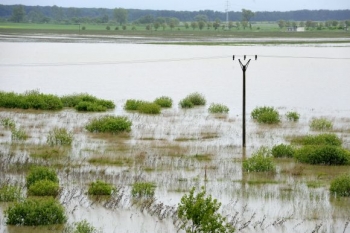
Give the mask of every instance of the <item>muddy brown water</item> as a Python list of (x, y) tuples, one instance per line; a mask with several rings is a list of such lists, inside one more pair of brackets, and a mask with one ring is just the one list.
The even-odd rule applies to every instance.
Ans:
[[(290, 136), (319, 133), (310, 130), (309, 123), (313, 117), (326, 117), (334, 122), (334, 132), (342, 138), (344, 147), (350, 150), (349, 60), (337, 58), (347, 58), (350, 53), (350, 47), (273, 46), (223, 47), (86, 43), (0, 43), (0, 91), (22, 92), (39, 88), (41, 92), (61, 95), (86, 92), (101, 98), (113, 100), (117, 105), (116, 109), (108, 113), (82, 114), (69, 109), (58, 112), (0, 110), (0, 118), (10, 117), (31, 136), (24, 142), (12, 142), (10, 132), (1, 126), (0, 144), (2, 168), (1, 181), (24, 183), (27, 163), (51, 165), (57, 168), (62, 189), (59, 199), (66, 209), (69, 224), (85, 219), (103, 232), (176, 232), (178, 224), (174, 211), (182, 196), (193, 187), (205, 186), (207, 191), (222, 203), (221, 212), (242, 232), (342, 232), (349, 232), (350, 202), (349, 198), (336, 198), (329, 193), (329, 182), (338, 175), (350, 171), (349, 167), (333, 167), (304, 165), (288, 159), (276, 160), (277, 174), (249, 174), (242, 172), (241, 126), (242, 92), (242, 72), (237, 60), (232, 61), (232, 54), (258, 54), (258, 61), (252, 60), (247, 73), (247, 113), (257, 106), (272, 106), (277, 108), (283, 117), (281, 124), (274, 126), (260, 126), (247, 117), (247, 158), (261, 146), (271, 147), (279, 143), (287, 143)], [(133, 122), (132, 132), (127, 136), (91, 135), (83, 129), (90, 118), (103, 114), (127, 115)], [(49, 130), (57, 126), (66, 128), (75, 134), (72, 148), (65, 148), (62, 156), (57, 159), (41, 159), (30, 156), (39, 148), (46, 148), (46, 137)], [(149, 116), (126, 112), (122, 109), (126, 99), (152, 100), (163, 95), (171, 96), (174, 102), (172, 109), (164, 110), (160, 116)], [(141, 212), (142, 204), (135, 203), (130, 194), (131, 186), (137, 180), (153, 182), (157, 185), (154, 203)], [(102, 179), (118, 187), (120, 192), (109, 201), (104, 200), (96, 201), (86, 195), (88, 183), (97, 179)], [(62, 232), (62, 226), (38, 227), (40, 228), (6, 226), (4, 214), (7, 204), (0, 204), (0, 233), (15, 232)], [(208, 102), (206, 106), (190, 110), (180, 110), (176, 104), (192, 91), (204, 94)], [(230, 113), (222, 118), (207, 113), (207, 108), (211, 102), (226, 104), (230, 109)], [(116, 165), (90, 164), (87, 160), (100, 157), (116, 158), (123, 162)], [(288, 122), (283, 115), (292, 110), (301, 113), (301, 120), (296, 123)], [(198, 155), (206, 155), (208, 159), (199, 160)]]

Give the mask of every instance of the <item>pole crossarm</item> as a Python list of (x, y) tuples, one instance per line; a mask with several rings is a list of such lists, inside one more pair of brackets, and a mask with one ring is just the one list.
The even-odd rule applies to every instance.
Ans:
[[(248, 60), (246, 64), (243, 64), (241, 60), (242, 59), (238, 59), (240, 65), (243, 72), (243, 91), (242, 114), (242, 147), (245, 148), (246, 146), (246, 72), (250, 63), (251, 59)], [(247, 57), (247, 55), (244, 55), (243, 57), (245, 61)], [(235, 55), (233, 55), (233, 60), (235, 60)], [(255, 60), (257, 60), (257, 55), (255, 55)]]

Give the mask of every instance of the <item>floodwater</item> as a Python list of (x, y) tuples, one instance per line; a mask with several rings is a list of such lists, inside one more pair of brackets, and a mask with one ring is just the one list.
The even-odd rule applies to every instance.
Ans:
[[(283, 114), (293, 110), (302, 114), (299, 123), (288, 122), (285, 118), (278, 126), (259, 126), (248, 117), (247, 128), (247, 158), (261, 146), (271, 147), (279, 143), (288, 143), (287, 137), (312, 133), (308, 126), (310, 118), (324, 116), (333, 121), (335, 131), (343, 140), (343, 146), (350, 150), (350, 121), (349, 90), (350, 82), (349, 47), (251, 46), (247, 47), (209, 46), (189, 46), (87, 43), (7, 43), (0, 43), (0, 90), (19, 92), (36, 89), (42, 92), (60, 95), (85, 92), (101, 98), (113, 100), (117, 105), (117, 109), (107, 114), (126, 115), (133, 121), (132, 131), (129, 137), (92, 136), (83, 129), (88, 119), (105, 113), (84, 114), (69, 110), (54, 112), (18, 111), (0, 110), (0, 118), (11, 118), (31, 135), (26, 142), (16, 143), (11, 142), (10, 132), (1, 126), (0, 147), (1, 171), (0, 178), (11, 183), (24, 182), (25, 175), (22, 168), (26, 163), (72, 165), (69, 169), (58, 169), (62, 191), (58, 199), (66, 208), (69, 224), (85, 219), (104, 232), (177, 232), (179, 223), (175, 210), (180, 198), (193, 187), (205, 186), (208, 193), (222, 202), (221, 212), (240, 232), (349, 232), (350, 198), (336, 198), (329, 193), (329, 182), (338, 175), (349, 171), (349, 167), (310, 166), (296, 163), (292, 160), (276, 160), (277, 174), (245, 174), (241, 169), (242, 151), (241, 147), (242, 71), (237, 58), (245, 62), (241, 55), (247, 54), (250, 61), (247, 73), (247, 115), (256, 106), (274, 106)], [(74, 133), (74, 143), (64, 157), (53, 161), (30, 157), (31, 153), (39, 147), (45, 147), (46, 137), (49, 130), (57, 126), (66, 128)], [(126, 112), (122, 109), (126, 99), (152, 100), (163, 95), (171, 97), (174, 102), (173, 109), (164, 110), (160, 116), (149, 116)], [(88, 183), (97, 179), (102, 179), (119, 187), (119, 192), (109, 200), (92, 200), (86, 193)], [(155, 200), (147, 207), (142, 203), (135, 203), (130, 194), (132, 183), (140, 180), (156, 183)], [(62, 231), (62, 226), (52, 226), (48, 228), (6, 227), (3, 211), (7, 204), (0, 204), (0, 233)], [(190, 110), (180, 110), (176, 104), (191, 92), (201, 92), (208, 101), (207, 106)], [(89, 158), (132, 158), (132, 162), (113, 166), (89, 164)], [(206, 109), (211, 102), (225, 104), (230, 108), (230, 115), (218, 117), (209, 115)], [(209, 155), (209, 159), (200, 160), (195, 155)], [(17, 164), (17, 171), (10, 164)], [(259, 59), (254, 59), (256, 53)]]

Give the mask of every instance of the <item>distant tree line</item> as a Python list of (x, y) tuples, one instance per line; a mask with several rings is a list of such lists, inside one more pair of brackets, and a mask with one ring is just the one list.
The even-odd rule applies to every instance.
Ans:
[[(127, 22), (159, 24), (159, 28), (164, 22), (168, 25), (177, 25), (179, 21), (184, 22), (194, 22), (203, 25), (203, 22), (226, 21), (226, 13), (222, 12), (209, 10), (195, 11), (181, 11), (159, 10), (149, 10), (127, 9), (118, 8), (114, 9), (98, 8), (75, 8), (73, 7), (67, 8), (55, 6), (32, 6), (10, 5), (0, 5), (0, 17), (3, 21), (45, 23), (51, 22), (68, 23), (106, 23), (113, 21), (121, 25)], [(275, 22), (280, 20), (289, 21), (338, 21), (350, 19), (350, 10), (305, 10), (282, 12), (253, 12), (244, 9), (240, 12), (229, 12), (229, 20), (242, 22), (243, 26), (249, 26), (249, 21), (266, 21)]]

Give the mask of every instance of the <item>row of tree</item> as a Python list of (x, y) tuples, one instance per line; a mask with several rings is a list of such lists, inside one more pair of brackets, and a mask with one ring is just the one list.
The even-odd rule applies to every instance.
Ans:
[(281, 29), (285, 27), (296, 27), (301, 26), (299, 27), (316, 28), (321, 29), (325, 27), (330, 29), (333, 28), (337, 28), (342, 29), (350, 26), (350, 20), (342, 21), (330, 20), (323, 22), (318, 22), (309, 20), (305, 22), (303, 21), (302, 21), (298, 23), (294, 21), (289, 21), (279, 20), (278, 23), (278, 25)]
[[(32, 22), (45, 23), (50, 21), (59, 22), (68, 22), (66, 21), (85, 23), (106, 23), (115, 19), (118, 23), (122, 24), (126, 22), (145, 22), (143, 21), (151, 22), (157, 18), (176, 19), (183, 22), (202, 21), (213, 21), (217, 20), (226, 21), (226, 13), (211, 10), (197, 11), (182, 11), (152, 10), (124, 9), (118, 8), (114, 9), (96, 8), (73, 8), (75, 7), (66, 8), (55, 6), (30, 6), (8, 5), (0, 5), (0, 17), (9, 20), (16, 22), (27, 21)], [(250, 15), (245, 13), (254, 13), (249, 17), (255, 21), (276, 21), (280, 20), (291, 21), (311, 21), (346, 20), (350, 18), (350, 10), (338, 10), (334, 11), (326, 10), (306, 10), (283, 12), (252, 12), (244, 9), (240, 12), (229, 12), (229, 21), (251, 21), (243, 18)], [(195, 18), (199, 15), (201, 19)]]

